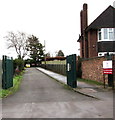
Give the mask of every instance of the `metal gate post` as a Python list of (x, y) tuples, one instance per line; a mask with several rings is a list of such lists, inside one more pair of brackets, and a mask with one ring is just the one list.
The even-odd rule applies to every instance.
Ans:
[(71, 55), (67, 56), (66, 62), (66, 66), (67, 80), (67, 84), (72, 87), (75, 88), (77, 87), (77, 83), (76, 80), (77, 76), (76, 71), (76, 54)]
[(3, 74), (2, 75), (2, 88), (5, 89), (6, 87), (6, 66), (5, 62), (6, 60), (6, 56), (3, 56), (2, 63)]
[(11, 58), (6, 57), (8, 56), (3, 56), (2, 69), (3, 69), (2, 82), (2, 87), (3, 89), (7, 89), (11, 87), (13, 87), (13, 59)]

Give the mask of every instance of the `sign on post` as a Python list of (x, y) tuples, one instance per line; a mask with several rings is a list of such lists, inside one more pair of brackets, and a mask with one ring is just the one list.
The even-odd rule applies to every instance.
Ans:
[(108, 60), (110, 61), (103, 61), (103, 74), (112, 74), (112, 60)]

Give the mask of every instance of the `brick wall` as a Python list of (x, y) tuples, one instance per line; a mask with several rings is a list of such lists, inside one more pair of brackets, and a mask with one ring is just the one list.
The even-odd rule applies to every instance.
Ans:
[[(82, 61), (82, 67), (81, 65), (82, 69), (82, 78), (96, 81), (104, 83), (103, 82), (103, 61), (108, 60), (104, 57), (95, 57), (97, 58), (92, 58), (85, 60)], [(105, 75), (106, 79), (106, 84), (108, 81), (108, 77), (109, 76)]]
[(84, 58), (84, 53), (83, 44), (83, 40), (81, 40), (80, 45), (80, 57), (83, 58)]

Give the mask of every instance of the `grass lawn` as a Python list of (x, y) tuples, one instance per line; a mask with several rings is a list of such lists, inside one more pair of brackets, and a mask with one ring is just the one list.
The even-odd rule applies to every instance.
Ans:
[(13, 79), (13, 87), (12, 87), (8, 89), (1, 89), (0, 92), (0, 98), (3, 98), (8, 96), (14, 93), (18, 90), (21, 83), (22, 78), (22, 74), (24, 73), (19, 74), (21, 75), (16, 75)]

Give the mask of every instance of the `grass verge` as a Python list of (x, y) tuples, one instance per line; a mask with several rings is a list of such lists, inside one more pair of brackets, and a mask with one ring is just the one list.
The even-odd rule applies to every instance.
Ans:
[(83, 79), (79, 78), (76, 80), (83, 82), (94, 85), (103, 85), (103, 83), (91, 80)]
[(22, 79), (23, 76), (22, 76), (24, 72), (23, 71), (20, 75), (16, 75), (13, 79), (13, 87), (12, 87), (8, 89), (1, 89), (0, 92), (0, 98), (3, 98), (8, 96), (14, 93), (19, 89)]

